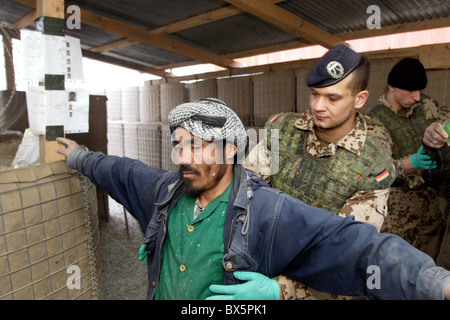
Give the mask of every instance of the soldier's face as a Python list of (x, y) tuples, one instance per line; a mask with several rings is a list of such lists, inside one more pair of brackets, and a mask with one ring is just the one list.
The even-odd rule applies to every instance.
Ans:
[(367, 98), (366, 96), (362, 103), (360, 94), (365, 91), (361, 92), (354, 96), (349, 86), (350, 85), (352, 74), (343, 80), (332, 86), (321, 88), (311, 88), (311, 93), (310, 97), (311, 103), (311, 109), (313, 116), (314, 122), (317, 128), (328, 130), (329, 129), (342, 128), (349, 131), (353, 128), (356, 110), (361, 108), (364, 104)]
[(392, 95), (393, 99), (391, 100), (392, 104), (392, 106), (398, 110), (402, 108), (408, 109), (410, 108), (417, 103), (420, 102), (420, 90), (411, 91), (393, 87), (389, 85), (389, 89)]

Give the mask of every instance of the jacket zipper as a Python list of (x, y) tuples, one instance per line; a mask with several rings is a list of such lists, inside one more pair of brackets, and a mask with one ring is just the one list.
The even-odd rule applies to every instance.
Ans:
[(232, 223), (230, 229), (229, 237), (227, 247), (227, 254), (228, 254), (230, 246), (231, 246), (231, 242), (232, 238), (233, 235), (235, 230), (236, 230), (238, 221), (236, 216), (234, 219), (233, 217)]

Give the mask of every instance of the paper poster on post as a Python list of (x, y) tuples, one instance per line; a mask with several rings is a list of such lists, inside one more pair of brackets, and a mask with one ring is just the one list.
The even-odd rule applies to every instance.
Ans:
[(82, 53), (79, 39), (68, 36), (65, 36), (65, 60), (66, 80), (84, 81), (84, 78), (82, 62)]
[(65, 61), (64, 61), (66, 50), (66, 42), (65, 37), (60, 36), (48, 35), (43, 35), (44, 57), (44, 70), (45, 74), (52, 74), (65, 75)]
[(65, 99), (66, 97), (66, 92), (61, 90), (46, 90), (46, 115), (45, 120), (46, 118), (45, 126), (53, 126), (64, 125), (66, 121), (67, 116)]
[[(64, 126), (64, 133), (81, 133), (89, 131), (89, 93), (83, 89), (84, 79), (82, 63), (82, 53), (79, 39), (67, 36), (58, 36), (43, 34), (39, 32), (27, 30), (21, 30), (23, 70), (23, 80), (27, 81), (27, 106), (30, 129), (40, 134), (45, 134), (47, 126)], [(64, 86), (50, 87), (51, 81), (55, 76), (62, 76), (65, 80)]]
[(27, 30), (21, 30), (20, 34), (21, 38), (22, 48), (23, 76), (23, 80), (34, 81), (43, 81), (45, 72), (44, 73), (44, 68), (43, 39), (42, 34), (39, 32)]
[(41, 134), (45, 134), (45, 130), (46, 126), (52, 126), (63, 125), (65, 133), (80, 133), (89, 132), (89, 94), (86, 90), (78, 88), (68, 89), (64, 91), (60, 90), (46, 90), (42, 87), (37, 87), (29, 86), (27, 92), (27, 106), (30, 129)]
[(28, 86), (26, 96), (27, 104), (27, 108), (29, 125), (30, 129), (41, 134), (45, 134), (46, 114), (46, 93), (44, 87), (38, 87)]
[(86, 90), (78, 88), (69, 89), (69, 87), (66, 91), (66, 121), (64, 125), (65, 133), (78, 133), (89, 132), (89, 94)]
[(64, 74), (67, 81), (84, 81), (84, 76), (82, 62), (82, 51), (79, 39), (68, 36), (63, 36), (46, 35), (36, 31), (26, 30), (21, 30), (22, 55), (23, 69), (23, 80), (38, 82), (44, 80), (44, 74)]

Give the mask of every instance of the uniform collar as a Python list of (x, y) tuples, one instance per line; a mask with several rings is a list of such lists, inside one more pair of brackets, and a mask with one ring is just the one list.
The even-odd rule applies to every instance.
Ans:
[(355, 118), (355, 126), (348, 134), (336, 142), (324, 145), (320, 141), (316, 133), (311, 111), (309, 109), (304, 113), (302, 114), (300, 118), (296, 120), (295, 127), (301, 130), (308, 131), (310, 132), (307, 139), (306, 147), (306, 151), (313, 156), (318, 157), (322, 157), (335, 155), (338, 147), (343, 148), (357, 155), (357, 156), (361, 155), (367, 134), (367, 125), (362, 115), (358, 112)]
[(383, 94), (379, 99), (379, 103), (385, 106), (395, 113), (399, 115), (407, 118), (412, 116), (414, 112), (415, 109), (421, 105), (421, 102), (419, 102), (415, 104), (408, 109), (404, 109), (404, 111), (403, 112), (399, 112), (399, 110), (394, 109), (388, 102), (386, 99), (386, 95), (388, 94)]

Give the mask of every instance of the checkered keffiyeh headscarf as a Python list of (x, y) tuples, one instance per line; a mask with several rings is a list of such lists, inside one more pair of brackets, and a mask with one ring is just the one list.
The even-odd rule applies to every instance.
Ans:
[(184, 128), (193, 135), (207, 141), (225, 140), (229, 142), (233, 142), (240, 149), (243, 151), (247, 148), (247, 133), (245, 127), (240, 119), (235, 112), (231, 109), (221, 100), (213, 98), (197, 99), (193, 102), (181, 104), (176, 107), (169, 113), (168, 120), (171, 131), (180, 126)]

